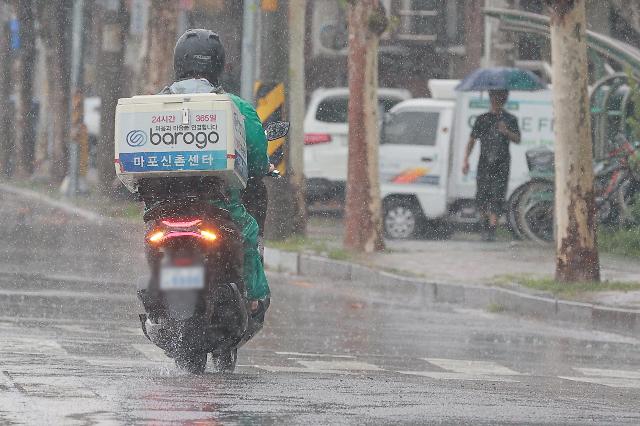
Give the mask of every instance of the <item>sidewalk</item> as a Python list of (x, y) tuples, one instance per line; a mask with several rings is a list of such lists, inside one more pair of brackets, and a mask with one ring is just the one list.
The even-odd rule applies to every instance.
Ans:
[[(482, 242), (477, 234), (458, 232), (450, 240), (387, 240), (385, 252), (356, 258), (358, 263), (374, 268), (435, 282), (468, 285), (505, 285), (519, 277), (536, 278), (552, 278), (555, 270), (555, 246), (542, 246), (526, 241), (511, 241), (504, 237), (495, 242)], [(601, 275), (603, 281), (640, 283), (640, 261), (636, 259), (618, 257), (601, 254)], [(619, 291), (608, 291), (580, 294), (574, 299), (586, 302), (626, 308), (640, 308), (640, 290), (623, 292)], [(339, 217), (312, 217), (309, 228), (309, 237), (326, 239), (329, 234), (338, 244), (342, 237), (342, 224)], [(532, 293), (541, 293), (529, 290)]]

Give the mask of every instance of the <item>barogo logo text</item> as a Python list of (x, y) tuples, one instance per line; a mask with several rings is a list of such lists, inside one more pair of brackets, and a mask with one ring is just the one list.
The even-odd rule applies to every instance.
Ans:
[(128, 133), (126, 137), (126, 143), (131, 147), (140, 147), (145, 145), (147, 141), (147, 135), (144, 131), (140, 130), (133, 130)]

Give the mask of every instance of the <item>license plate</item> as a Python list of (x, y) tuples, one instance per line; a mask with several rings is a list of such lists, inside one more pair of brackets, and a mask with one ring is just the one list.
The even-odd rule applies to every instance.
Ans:
[(200, 266), (193, 267), (166, 267), (161, 269), (160, 284), (160, 290), (183, 290), (203, 289), (205, 284), (205, 274), (204, 267)]

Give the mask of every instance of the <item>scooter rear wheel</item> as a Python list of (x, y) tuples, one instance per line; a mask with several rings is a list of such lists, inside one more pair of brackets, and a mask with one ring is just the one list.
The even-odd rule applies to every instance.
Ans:
[(219, 373), (230, 373), (234, 371), (236, 365), (237, 359), (237, 349), (233, 349), (222, 354), (216, 355), (212, 355), (212, 367), (214, 372)]
[(177, 367), (188, 372), (192, 374), (200, 374), (204, 373), (206, 367), (207, 359), (207, 353), (198, 351), (188, 351), (175, 355), (175, 363)]

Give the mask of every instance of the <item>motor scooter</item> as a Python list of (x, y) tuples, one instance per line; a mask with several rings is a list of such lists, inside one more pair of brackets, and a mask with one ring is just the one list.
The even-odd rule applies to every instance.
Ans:
[[(146, 337), (173, 359), (178, 367), (194, 374), (203, 373), (210, 353), (214, 372), (232, 372), (236, 366), (237, 350), (261, 329), (268, 301), (263, 302), (257, 311), (252, 312), (248, 304), (246, 288), (243, 281), (243, 236), (232, 220), (229, 212), (213, 205), (212, 200), (224, 200), (227, 194), (223, 180), (208, 176), (190, 176), (192, 177), (142, 179), (138, 191), (147, 208), (143, 218), (146, 225), (145, 248), (151, 275), (146, 288), (140, 289), (138, 294), (146, 312), (140, 315), (142, 330)], [(289, 122), (275, 122), (266, 127), (267, 140), (281, 139), (289, 132)], [(276, 170), (269, 174), (275, 177), (280, 176)]]

